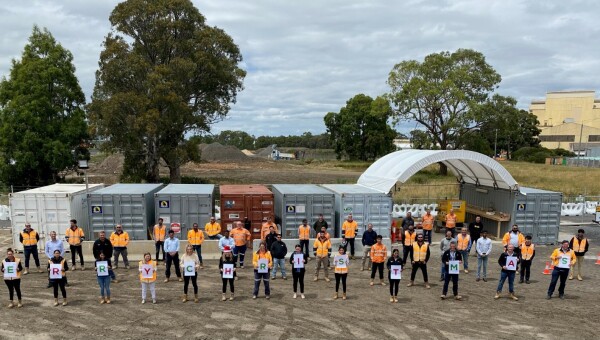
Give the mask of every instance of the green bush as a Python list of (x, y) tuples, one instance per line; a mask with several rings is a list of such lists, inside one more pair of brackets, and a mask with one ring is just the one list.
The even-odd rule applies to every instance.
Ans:
[(512, 160), (529, 162), (536, 163), (545, 163), (546, 158), (557, 157), (573, 157), (576, 155), (574, 153), (564, 149), (549, 149), (542, 147), (523, 147), (512, 153)]

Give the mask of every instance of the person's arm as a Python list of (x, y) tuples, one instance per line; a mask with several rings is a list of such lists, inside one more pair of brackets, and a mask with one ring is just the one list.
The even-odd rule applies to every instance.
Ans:
[(130, 239), (129, 240), (129, 236), (127, 232), (124, 232), (125, 243), (125, 247), (127, 247), (129, 243)]
[(17, 272), (21, 272), (23, 269), (21, 261), (19, 261), (17, 268)]
[(64, 263), (64, 271), (67, 272), (69, 270), (68, 261), (65, 260)]
[(430, 249), (428, 246), (427, 248), (425, 262), (426, 264), (429, 260), (430, 256)]
[(80, 237), (80, 241), (82, 241), (86, 238), (85, 237), (83, 230), (80, 228), (78, 228)]
[(53, 257), (49, 255), (50, 253), (50, 249), (48, 241), (45, 246), (45, 253), (46, 257), (50, 258)]
[(19, 239), (22, 244), (23, 242), (23, 238), (22, 233), (19, 233)]
[(255, 251), (253, 254), (253, 266), (255, 269), (258, 268), (258, 255)]
[(346, 222), (344, 222), (342, 226), (342, 232), (341, 237), (344, 238), (345, 238), (346, 226)]
[(414, 246), (410, 246), (409, 250), (409, 254), (411, 262), (414, 262)]
[(36, 241), (40, 242), (39, 241), (40, 237), (39, 238), (39, 233), (36, 232)]
[(332, 252), (331, 242), (330, 241), (326, 241), (328, 242), (328, 252), (327, 257), (330, 257)]
[(272, 269), (273, 266), (272, 255), (271, 253), (267, 252), (266, 256), (267, 255), (269, 265), (269, 269)]
[(462, 262), (463, 261), (462, 254), (459, 252), (455, 253), (457, 254), (456, 258), (457, 260)]
[(469, 240), (466, 251), (469, 252), (470, 252), (472, 245), (472, 240), (470, 236), (469, 235)]
[(443, 251), (444, 246), (443, 248), (443, 246), (445, 238), (443, 239), (442, 239), (440, 243), (440, 248), (439, 246), (441, 252), (442, 251)]
[(584, 252), (587, 252), (589, 248), (589, 241), (590, 240), (586, 239), (586, 244), (584, 250)]
[(177, 240), (175, 242), (176, 247), (175, 252), (179, 252), (180, 248), (180, 242), (181, 241)]
[(573, 266), (577, 261), (576, 255), (575, 255), (574, 251), (571, 251), (571, 266)]
[(317, 256), (317, 246), (316, 242), (318, 241), (315, 241), (314, 245), (313, 243), (313, 255), (316, 256)]
[(532, 256), (530, 259), (530, 261), (534, 261), (533, 260), (535, 257), (535, 249), (533, 249)]
[(499, 266), (503, 268), (504, 268), (506, 261), (505, 253), (502, 253), (499, 258), (498, 261)]

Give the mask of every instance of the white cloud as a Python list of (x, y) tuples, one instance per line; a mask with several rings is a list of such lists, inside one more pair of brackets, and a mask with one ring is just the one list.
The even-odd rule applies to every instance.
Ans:
[[(240, 47), (244, 60), (242, 66), (248, 71), (243, 90), (227, 118), (213, 127), (214, 132), (230, 129), (240, 129), (255, 135), (298, 134), (307, 131), (319, 133), (325, 130), (322, 118), (327, 112), (336, 111), (350, 98), (359, 93), (377, 96), (387, 91), (386, 78), (394, 64), (406, 59), (421, 59), (428, 54), (445, 50), (453, 51), (459, 48), (473, 48), (485, 54), (488, 61), (503, 77), (499, 93), (516, 97), (520, 107), (526, 108), (531, 99), (544, 97), (546, 91), (566, 89), (599, 89), (600, 55), (597, 40), (600, 29), (596, 23), (600, 5), (597, 1), (516, 1), (440, 0), (434, 1), (336, 0), (324, 1), (227, 0), (194, 0), (195, 4), (204, 15), (208, 24), (224, 29)], [(108, 18), (117, 1), (40, 0), (0, 5), (0, 75), (8, 75), (11, 59), (20, 55), (34, 24), (48, 28), (59, 42), (73, 53), (80, 83), (88, 98), (93, 88), (95, 72), (103, 38), (110, 30)], [(415, 124), (405, 123), (399, 128), (405, 131), (413, 128)]]

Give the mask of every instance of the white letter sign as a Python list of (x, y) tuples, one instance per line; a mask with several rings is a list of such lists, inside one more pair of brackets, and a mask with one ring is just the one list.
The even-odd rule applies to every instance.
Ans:
[(258, 273), (268, 273), (269, 268), (268, 267), (268, 263), (269, 263), (268, 259), (262, 259), (262, 258), (258, 260), (258, 267), (257, 269)]
[(401, 274), (402, 266), (400, 265), (391, 265), (390, 268), (390, 279), (393, 280), (400, 280), (401, 278)]
[(109, 275), (108, 270), (108, 262), (106, 261), (99, 261), (96, 263), (97, 275), (98, 276), (107, 276)]
[(448, 273), (451, 274), (459, 274), (459, 268), (460, 262), (458, 261), (449, 261)]
[(62, 274), (61, 270), (62, 268), (61, 264), (57, 264), (51, 263), (50, 265), (50, 269), (49, 278), (52, 279), (62, 279)]
[(517, 269), (517, 257), (515, 256), (507, 256), (506, 259), (506, 264), (505, 266), (507, 271), (516, 271)]
[(222, 277), (224, 279), (233, 279), (234, 277), (234, 265), (232, 264), (223, 264), (223, 268)]
[(184, 272), (184, 276), (195, 276), (195, 262), (193, 261), (187, 261), (185, 262), (184, 263), (184, 268), (183, 266)]
[(294, 269), (304, 268), (304, 254), (300, 253), (302, 254), (294, 254), (293, 256)]

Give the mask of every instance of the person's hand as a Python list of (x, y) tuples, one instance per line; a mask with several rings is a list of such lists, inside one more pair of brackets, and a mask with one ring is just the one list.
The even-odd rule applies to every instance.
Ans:
[(449, 265), (449, 261), (448, 261), (444, 263), (447, 265)]
[(220, 269), (220, 272), (223, 272), (223, 269)]
[(506, 266), (502, 266), (502, 269), (505, 270), (506, 270)]
[(415, 264), (415, 261), (411, 261), (412, 264)]

